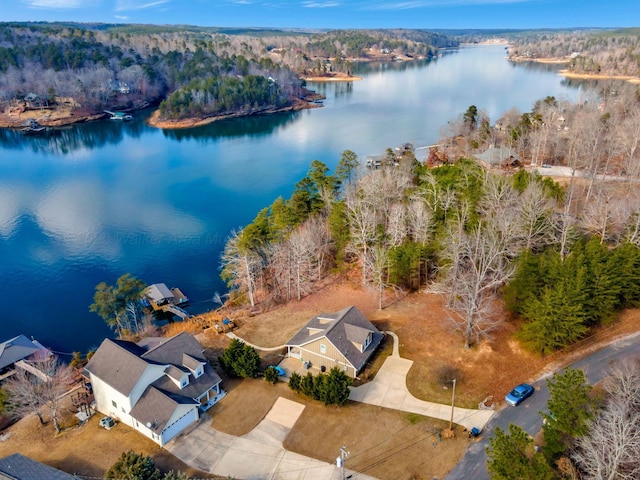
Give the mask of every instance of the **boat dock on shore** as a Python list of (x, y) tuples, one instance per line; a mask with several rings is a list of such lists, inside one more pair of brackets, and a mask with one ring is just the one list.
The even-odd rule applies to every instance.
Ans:
[(192, 316), (182, 308), (189, 303), (188, 297), (177, 287), (168, 288), (163, 282), (151, 285), (145, 289), (144, 294), (145, 303), (155, 312), (161, 312), (170, 313), (179, 317), (184, 320)]

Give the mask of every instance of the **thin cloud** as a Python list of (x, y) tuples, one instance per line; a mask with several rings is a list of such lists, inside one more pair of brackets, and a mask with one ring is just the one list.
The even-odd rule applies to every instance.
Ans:
[(114, 15), (114, 19), (115, 18), (119, 20), (128, 20), (129, 18), (128, 16), (122, 15)]
[(363, 6), (363, 10), (405, 10), (423, 8), (436, 7), (468, 6), (477, 5), (508, 4), (519, 3), (528, 3), (532, 0), (410, 0), (402, 2), (394, 2), (370, 3)]
[(332, 8), (340, 6), (341, 4), (340, 2), (332, 1), (307, 1), (302, 3), (303, 8)]
[(84, 6), (86, 7), (88, 2), (81, 0), (21, 0), (27, 7), (33, 8), (56, 9), (70, 9), (79, 8)]
[(136, 0), (118, 0), (114, 11), (120, 11), (141, 10), (155, 7), (163, 5), (169, 2), (171, 0), (159, 0), (148, 2), (140, 2)]

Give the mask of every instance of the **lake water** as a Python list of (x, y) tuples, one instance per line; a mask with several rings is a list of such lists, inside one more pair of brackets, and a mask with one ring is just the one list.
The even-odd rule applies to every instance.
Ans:
[(149, 127), (144, 121), (149, 112), (137, 112), (132, 122), (101, 121), (61, 130), (59, 135), (45, 138), (27, 137), (8, 130), (0, 131), (0, 341), (23, 332), (59, 352), (86, 351), (112, 333), (100, 317), (88, 311), (97, 284), (104, 281), (112, 285), (119, 276), (128, 272), (150, 284), (160, 282), (179, 287), (193, 300), (189, 312), (196, 313), (214, 308), (213, 294), (226, 291), (219, 277), (219, 257), (229, 232), (250, 222), (260, 209), (270, 204), (278, 195), (288, 196), (313, 160), (320, 160), (333, 169), (345, 148), (355, 151), (362, 160), (409, 141), (419, 148), (438, 141), (442, 126), (474, 105), (488, 113), (492, 122), (512, 107), (529, 112), (535, 101), (550, 95), (575, 100), (582, 94), (579, 86), (566, 81), (552, 69), (510, 64), (502, 46), (461, 48), (431, 62), (359, 65), (354, 73), (365, 80), (349, 83), (324, 83), (308, 85), (326, 97), (323, 108), (252, 118), (230, 120), (188, 130), (165, 131)]

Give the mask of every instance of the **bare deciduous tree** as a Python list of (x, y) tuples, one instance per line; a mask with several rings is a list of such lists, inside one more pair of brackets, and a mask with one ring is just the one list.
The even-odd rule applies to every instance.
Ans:
[(614, 366), (605, 386), (607, 399), (604, 407), (589, 424), (588, 434), (577, 439), (575, 449), (571, 455), (578, 468), (583, 472), (582, 478), (588, 480), (632, 480), (640, 478), (640, 364), (637, 360), (620, 362)]
[(494, 315), (494, 303), (499, 288), (512, 276), (514, 269), (509, 259), (509, 249), (498, 230), (490, 222), (485, 225), (480, 224), (468, 233), (461, 227), (452, 230), (445, 254), (452, 265), (445, 276), (446, 287), (450, 293), (448, 307), (454, 314), (451, 318), (454, 324), (464, 337), (464, 347), (469, 348), (473, 341), (486, 336), (500, 325), (500, 318)]
[(262, 260), (261, 256), (247, 248), (241, 247), (240, 242), (242, 231), (237, 232), (233, 231), (225, 246), (221, 259), (222, 273), (222, 277), (229, 282), (231, 282), (233, 287), (242, 293), (246, 293), (252, 307), (256, 305), (256, 286), (257, 280), (261, 272)]
[(71, 383), (72, 373), (68, 366), (60, 364), (57, 357), (52, 355), (45, 359), (28, 362), (25, 368), (17, 367), (16, 372), (7, 382), (5, 387), (9, 394), (9, 407), (13, 413), (20, 416), (32, 414), (36, 415), (43, 426), (44, 424), (43, 409), (49, 410), (56, 432), (60, 432), (59, 418), (61, 397)]

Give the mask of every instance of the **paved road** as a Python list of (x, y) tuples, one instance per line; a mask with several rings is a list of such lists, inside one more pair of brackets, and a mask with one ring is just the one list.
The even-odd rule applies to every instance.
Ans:
[[(532, 436), (536, 434), (542, 427), (542, 419), (538, 412), (545, 411), (549, 395), (545, 378), (541, 378), (533, 384), (536, 388), (534, 395), (517, 407), (503, 408), (487, 423), (479, 440), (471, 443), (464, 457), (447, 476), (445, 480), (488, 480), (489, 476), (486, 467), (486, 447), (495, 427), (499, 427), (504, 430), (508, 430), (508, 425), (512, 422), (520, 426)], [(574, 363), (570, 366), (584, 371), (589, 383), (593, 384), (604, 378), (610, 364), (615, 361), (630, 357), (640, 356), (640, 331), (604, 348)]]

